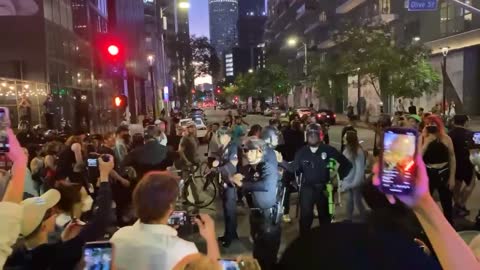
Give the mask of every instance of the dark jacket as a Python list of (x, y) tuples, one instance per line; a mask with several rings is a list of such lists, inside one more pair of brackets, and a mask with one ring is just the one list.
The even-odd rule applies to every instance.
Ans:
[(276, 204), (277, 189), (279, 178), (278, 169), (277, 165), (273, 165), (262, 161), (258, 165), (254, 166), (249, 165), (245, 167), (246, 171), (244, 174), (245, 178), (243, 181), (242, 190), (245, 192), (251, 193), (253, 208), (267, 209), (272, 207)]
[(325, 144), (320, 144), (316, 152), (312, 153), (309, 146), (307, 145), (298, 150), (293, 163), (289, 165), (287, 169), (292, 172), (301, 173), (303, 174), (302, 184), (309, 186), (318, 186), (316, 185), (325, 186), (330, 180), (330, 173), (328, 167), (329, 159), (335, 159), (339, 164), (339, 168), (338, 170), (340, 178), (344, 178), (352, 168), (352, 165), (349, 160), (333, 147)]
[(219, 166), (219, 170), (222, 180), (230, 185), (233, 185), (233, 183), (230, 183), (230, 176), (234, 175), (237, 171), (237, 167), (233, 165), (230, 161), (238, 161), (238, 147), (236, 143), (232, 142), (230, 142), (223, 150), (222, 148), (221, 158)]
[(74, 269), (76, 265), (82, 257), (82, 250), (86, 242), (94, 241), (102, 238), (110, 221), (110, 213), (112, 198), (111, 189), (109, 183), (101, 183), (97, 197), (97, 207), (96, 212), (91, 220), (81, 231), (76, 237), (65, 242), (50, 243), (41, 245), (29, 251), (24, 247), (15, 250), (7, 260), (4, 269), (8, 270), (13, 269), (34, 269), (38, 270), (45, 269), (53, 270), (57, 269), (61, 270)]
[(153, 170), (160, 170), (165, 169), (164, 162), (166, 158), (167, 152), (167, 148), (156, 140), (152, 139), (142, 146), (135, 149), (128, 154), (124, 159), (122, 163), (121, 167), (128, 167), (130, 166), (134, 168), (136, 172), (139, 179), (146, 173)]

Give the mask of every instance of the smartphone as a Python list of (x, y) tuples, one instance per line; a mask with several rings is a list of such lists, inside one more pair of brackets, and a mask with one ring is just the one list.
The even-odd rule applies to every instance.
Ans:
[(196, 219), (197, 215), (190, 215), (186, 212), (188, 211), (173, 211), (168, 220), (168, 225), (173, 226), (182, 226), (188, 224), (195, 224), (195, 217)]
[(101, 241), (99, 242), (89, 242), (85, 244), (83, 253), (84, 265), (84, 270), (95, 269), (99, 269), (108, 270), (112, 269), (113, 255), (113, 251), (114, 251), (112, 243), (105, 241)]
[(234, 260), (222, 259), (219, 260), (219, 261), (222, 268), (220, 269), (225, 270), (240, 270), (240, 267), (238, 262)]
[(477, 132), (473, 132), (472, 139), (472, 144), (471, 148), (474, 149), (480, 149), (480, 131), (475, 131)]
[(90, 167), (94, 167), (94, 168), (98, 167), (98, 159), (94, 158), (88, 158), (87, 161), (87, 166)]
[(382, 144), (383, 146), (380, 155), (380, 176), (381, 188), (384, 193), (405, 195), (409, 194), (413, 191), (415, 183), (415, 176), (417, 167), (416, 160), (418, 137), (417, 131), (413, 129), (401, 128), (387, 128), (384, 133)]
[(9, 152), (10, 147), (9, 142), (7, 131), (7, 129), (10, 125), (9, 113), (8, 108), (4, 107), (0, 107), (0, 153), (4, 153)]

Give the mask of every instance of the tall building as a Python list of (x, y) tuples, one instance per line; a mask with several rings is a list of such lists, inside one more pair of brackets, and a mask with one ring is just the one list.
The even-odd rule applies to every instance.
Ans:
[(238, 45), (237, 21), (238, 21), (238, 0), (209, 0), (210, 37), (210, 40), (213, 47), (215, 48), (221, 60), (226, 52), (232, 48)]
[[(23, 113), (19, 101), (28, 100), (30, 115), (26, 118), (31, 124), (46, 123), (43, 112), (47, 111), (53, 114), (53, 126), (59, 129), (61, 120), (73, 122), (76, 117), (76, 106), (79, 97), (87, 103), (93, 105), (93, 86), (96, 81), (92, 69), (92, 48), (90, 43), (76, 34), (72, 17), (72, 0), (47, 0), (43, 1), (25, 1), (24, 10), (17, 13), (7, 14), (3, 13), (0, 17), (0, 24), (10, 27), (0, 27), (0, 34), (2, 41), (0, 45), (0, 105), (10, 108), (12, 124), (16, 126)], [(47, 94), (52, 95), (50, 102), (44, 103)]]
[(265, 5), (265, 1), (263, 0), (238, 0), (238, 3), (239, 17), (244, 16), (265, 16), (266, 14)]
[(126, 0), (107, 0), (108, 12), (108, 23), (109, 33), (121, 41), (124, 52), (125, 64), (123, 69), (120, 73), (116, 86), (118, 92), (127, 95), (129, 99), (128, 106), (131, 121), (136, 122), (137, 115), (142, 114), (141, 104), (142, 96), (145, 96), (145, 81), (147, 78), (147, 55), (145, 50), (144, 19), (144, 5), (143, 1)]

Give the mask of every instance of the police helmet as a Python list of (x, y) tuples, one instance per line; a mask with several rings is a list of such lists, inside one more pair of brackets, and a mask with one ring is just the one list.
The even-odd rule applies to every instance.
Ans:
[(312, 123), (314, 124), (309, 124), (306, 129), (306, 134), (307, 138), (312, 135), (318, 136), (318, 137), (321, 141), (322, 137), (322, 128), (320, 124)]
[(263, 151), (266, 145), (265, 141), (256, 137), (249, 137), (242, 146), (244, 150), (248, 151), (251, 150), (259, 150)]
[(263, 129), (261, 135), (261, 139), (265, 141), (267, 144), (271, 144), (273, 146), (277, 146), (278, 144), (278, 130), (272, 127), (268, 126)]

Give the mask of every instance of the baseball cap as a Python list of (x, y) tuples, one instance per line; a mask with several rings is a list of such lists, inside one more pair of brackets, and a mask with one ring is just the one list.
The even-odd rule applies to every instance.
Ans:
[(59, 202), (61, 196), (59, 191), (55, 189), (51, 189), (39, 197), (34, 197), (26, 199), (20, 203), (23, 207), (23, 214), (21, 228), (21, 235), (25, 237), (31, 234), (42, 222), (47, 211), (54, 206)]

